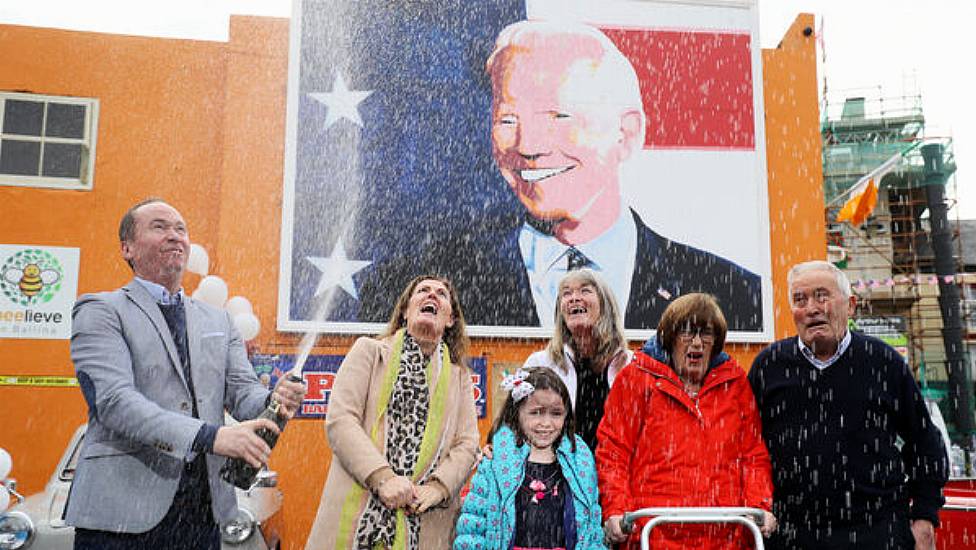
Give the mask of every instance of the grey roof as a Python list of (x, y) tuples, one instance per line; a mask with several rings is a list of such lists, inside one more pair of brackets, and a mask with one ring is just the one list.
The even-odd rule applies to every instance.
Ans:
[(962, 252), (963, 262), (964, 266), (971, 266), (976, 265), (976, 220), (959, 220), (959, 231), (960, 247)]

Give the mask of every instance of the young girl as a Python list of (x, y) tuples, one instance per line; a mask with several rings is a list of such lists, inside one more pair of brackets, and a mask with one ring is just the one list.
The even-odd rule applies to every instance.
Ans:
[(514, 549), (583, 549), (604, 548), (596, 476), (593, 455), (582, 439), (575, 435), (572, 423), (572, 406), (568, 391), (556, 373), (546, 368), (533, 368), (505, 377), (501, 386), (510, 392), (489, 437), (493, 448), (492, 457), (482, 461), (475, 474), (456, 526), (455, 549)]

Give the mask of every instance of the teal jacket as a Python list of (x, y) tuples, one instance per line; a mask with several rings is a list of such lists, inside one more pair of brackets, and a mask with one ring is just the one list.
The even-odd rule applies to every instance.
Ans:
[[(461, 513), (456, 525), (456, 538), (453, 546), (455, 550), (504, 550), (512, 547), (516, 521), (515, 496), (524, 479), (525, 466), (530, 450), (529, 444), (516, 446), (514, 432), (504, 426), (493, 437), (493, 458), (481, 462), (472, 480), (470, 491), (464, 500)], [(599, 503), (596, 474), (593, 455), (582, 439), (576, 436), (576, 452), (572, 451), (570, 441), (564, 437), (557, 450), (557, 459), (572, 494), (572, 505), (575, 521), (566, 526), (567, 550), (604, 549), (601, 510)]]

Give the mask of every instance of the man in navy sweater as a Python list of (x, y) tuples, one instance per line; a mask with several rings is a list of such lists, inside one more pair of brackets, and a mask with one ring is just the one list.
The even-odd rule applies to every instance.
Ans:
[(848, 330), (848, 320), (857, 305), (846, 275), (829, 262), (813, 261), (794, 266), (788, 274), (790, 305), (798, 335), (776, 342), (758, 354), (749, 375), (762, 417), (764, 437), (772, 459), (774, 482), (774, 513), (780, 521), (780, 528), (767, 545), (769, 549), (934, 549), (934, 533), (948, 469), (946, 454), (940, 433), (932, 422), (912, 374), (899, 353), (878, 339)]

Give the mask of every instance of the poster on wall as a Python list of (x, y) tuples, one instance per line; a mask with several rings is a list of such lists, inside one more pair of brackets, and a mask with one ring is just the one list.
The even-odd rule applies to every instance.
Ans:
[(900, 316), (893, 316), (877, 317), (863, 316), (855, 319), (853, 329), (868, 335), (878, 338), (898, 351), (907, 362), (909, 360), (908, 351), (908, 333), (906, 319)]
[[(328, 404), (335, 378), (344, 356), (340, 355), (310, 355), (307, 359), (302, 371), (302, 377), (307, 389), (305, 398), (300, 409), (296, 414), (295, 418), (325, 418), (328, 411)], [(296, 356), (288, 354), (254, 354), (249, 358), (262, 384), (272, 389), (279, 379), (293, 368)]]
[(718, 2), (511, 0), (461, 3), (299, 0), (292, 15), (278, 314), (278, 330), (365, 333), (381, 331), (399, 294), (413, 276), (427, 272), (446, 276), (455, 283), (471, 336), (550, 336), (559, 281), (569, 270), (586, 267), (598, 272), (616, 297), (630, 338), (649, 336), (667, 305), (681, 294), (699, 291), (715, 294), (728, 320), (730, 341), (769, 341), (773, 330), (761, 58), (755, 1)]
[[(326, 418), (333, 385), (344, 356), (340, 355), (310, 355), (302, 369), (302, 376), (307, 388), (307, 392), (296, 418)], [(283, 354), (276, 355), (264, 354), (253, 354), (250, 360), (260, 380), (266, 387), (273, 388), (280, 377), (292, 369), (296, 356)], [(487, 360), (483, 357), (469, 358), (469, 364), (478, 419), (487, 416)]]
[(0, 338), (49, 339), (69, 339), (71, 334), (71, 309), (76, 299), (80, 252), (78, 248), (73, 248), (26, 245), (0, 244)]

